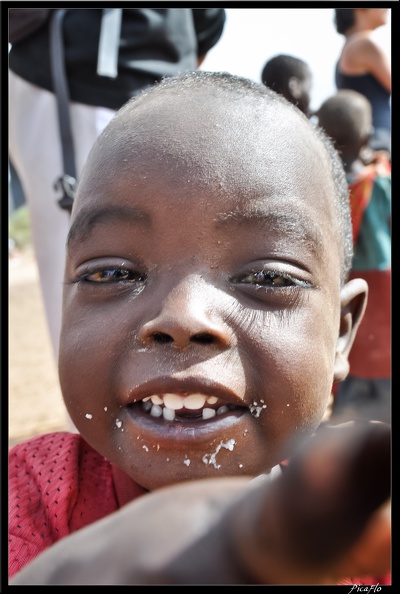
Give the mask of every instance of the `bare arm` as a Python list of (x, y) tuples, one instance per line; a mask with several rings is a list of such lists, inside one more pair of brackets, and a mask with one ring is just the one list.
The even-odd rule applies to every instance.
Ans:
[(385, 424), (371, 424), (360, 428), (353, 427), (333, 428), (310, 440), (281, 476), (271, 481), (250, 481), (240, 478), (195, 481), (160, 490), (133, 502), (105, 519), (62, 540), (41, 555), (12, 579), (10, 585), (122, 584), (333, 584), (350, 575), (381, 575), (390, 570), (390, 430)]

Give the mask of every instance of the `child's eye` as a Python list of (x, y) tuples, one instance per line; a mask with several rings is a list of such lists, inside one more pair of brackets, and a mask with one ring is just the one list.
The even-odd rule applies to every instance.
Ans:
[(91, 266), (87, 265), (82, 273), (78, 273), (76, 278), (71, 282), (80, 283), (107, 284), (120, 284), (136, 285), (144, 283), (147, 279), (146, 275), (136, 270), (131, 270), (121, 265)]
[(126, 269), (109, 267), (107, 268), (86, 273), (80, 279), (88, 282), (99, 283), (104, 283), (125, 282), (134, 283), (141, 282), (145, 281), (145, 275), (141, 274), (137, 272), (133, 272)]
[(274, 288), (282, 288), (294, 286), (295, 287), (310, 287), (311, 283), (300, 279), (290, 274), (272, 270), (260, 270), (258, 271), (252, 271), (237, 277), (233, 279), (233, 282), (244, 284), (251, 284), (257, 287)]

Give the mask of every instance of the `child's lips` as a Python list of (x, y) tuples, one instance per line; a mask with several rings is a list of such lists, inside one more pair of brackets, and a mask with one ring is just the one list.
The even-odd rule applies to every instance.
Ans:
[(211, 433), (220, 431), (237, 424), (239, 420), (245, 413), (249, 413), (249, 409), (242, 399), (229, 388), (203, 378), (178, 379), (174, 377), (148, 381), (131, 391), (127, 405), (129, 415), (134, 423), (144, 430), (160, 434), (166, 432), (170, 439), (174, 435), (178, 438), (182, 438), (186, 435), (192, 438), (196, 435), (200, 438)]
[(209, 414), (210, 407), (203, 407), (199, 409), (189, 409), (183, 408), (176, 411), (160, 405), (150, 404), (151, 410), (145, 411), (146, 403), (138, 402), (128, 406), (128, 413), (131, 421), (143, 438), (152, 439), (162, 446), (177, 444), (188, 439), (188, 446), (192, 447), (196, 441), (200, 443), (214, 439), (220, 439), (221, 435), (228, 430), (232, 430), (243, 419), (250, 416), (248, 407), (237, 407), (233, 405), (221, 405), (219, 413), (214, 409)]

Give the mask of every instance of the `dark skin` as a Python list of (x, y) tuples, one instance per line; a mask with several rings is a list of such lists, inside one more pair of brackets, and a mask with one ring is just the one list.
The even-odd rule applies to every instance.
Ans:
[[(77, 428), (91, 445), (152, 493), (130, 503), (117, 512), (55, 544), (18, 574), (11, 584), (197, 584), (330, 583), (359, 570), (385, 571), (389, 568), (390, 528), (385, 506), (390, 493), (389, 460), (390, 436), (384, 425), (331, 429), (344, 432), (309, 439), (323, 419), (333, 381), (343, 379), (348, 371), (347, 356), (365, 305), (367, 287), (362, 279), (341, 285), (341, 252), (328, 159), (297, 110), (277, 104), (261, 115), (245, 100), (238, 111), (230, 101), (198, 91), (178, 98), (172, 93), (138, 102), (135, 113), (122, 115), (97, 144), (83, 173), (73, 213), (65, 276), (64, 317), (60, 353), (60, 376), (65, 402)], [(142, 399), (158, 394), (168, 409), (181, 397), (193, 412), (177, 409), (175, 420), (155, 417), (143, 409)], [(272, 482), (261, 476), (296, 451), (287, 472)], [(360, 507), (359, 497), (377, 471), (381, 488)], [(305, 526), (314, 528), (315, 547), (304, 548)], [(208, 420), (201, 418), (203, 408), (219, 408), (229, 406)], [(333, 551), (330, 541), (338, 519), (342, 522)], [(219, 398), (207, 403), (198, 394)], [(323, 492), (332, 494), (320, 508)], [(342, 488), (357, 485), (357, 493)]]
[(25, 567), (11, 580), (10, 585), (54, 585), (281, 584), (335, 584), (350, 576), (382, 576), (390, 569), (391, 551), (390, 506), (388, 500), (390, 492), (390, 427), (375, 423), (368, 426), (343, 425), (321, 431), (294, 457), (285, 473), (273, 481), (250, 481), (237, 477), (186, 482), (156, 491), (125, 506), (117, 512), (59, 541)]
[[(288, 456), (288, 438), (310, 435), (320, 423), (328, 403), (332, 383), (347, 374), (347, 356), (366, 295), (366, 283), (356, 280), (340, 288), (340, 273), (339, 232), (334, 220), (333, 188), (326, 180), (328, 163), (317, 146), (318, 159), (309, 159), (304, 170), (303, 154), (293, 151), (279, 133), (280, 117), (293, 118), (293, 140), (302, 145), (305, 135), (313, 146), (312, 133), (295, 114), (282, 112), (261, 132), (261, 122), (251, 140), (241, 126), (243, 111), (229, 115), (229, 129), (204, 130), (196, 121), (196, 110), (186, 96), (182, 102), (175, 101), (160, 119), (155, 99), (135, 117), (129, 141), (121, 136), (132, 124), (122, 118), (112, 134), (122, 138), (111, 155), (106, 142), (99, 145), (82, 177), (73, 213), (65, 276), (64, 311), (59, 370), (63, 395), (74, 425), (92, 446), (149, 490), (187, 480), (241, 475), (254, 476), (267, 471)], [(156, 418), (143, 411), (143, 398), (164, 394), (217, 396), (206, 408), (235, 407), (208, 420), (199, 419), (201, 409), (172, 421)], [(214, 101), (207, 106), (209, 126), (224, 121), (227, 106)], [(213, 147), (207, 159), (203, 158), (205, 142)], [(246, 117), (256, 126), (256, 117), (248, 107)], [(88, 211), (94, 225), (80, 224)]]
[(312, 76), (310, 71), (310, 74), (301, 79), (293, 75), (288, 81), (287, 89), (282, 93), (287, 100), (294, 104), (308, 117), (312, 115), (310, 111), (310, 102), (311, 98), (310, 96), (312, 85)]

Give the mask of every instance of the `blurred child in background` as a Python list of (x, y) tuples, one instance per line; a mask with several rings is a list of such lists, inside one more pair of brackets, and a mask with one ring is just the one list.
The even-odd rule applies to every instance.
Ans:
[(289, 101), (298, 107), (306, 116), (310, 116), (310, 94), (312, 86), (312, 73), (308, 64), (304, 61), (294, 56), (284, 54), (280, 54), (267, 61), (262, 71), (261, 78), (262, 83), (276, 92), (282, 95)]
[(353, 229), (354, 255), (350, 277), (364, 278), (370, 287), (367, 308), (349, 356), (350, 368), (349, 376), (337, 385), (333, 408), (334, 414), (342, 413), (386, 421), (390, 420), (391, 384), (391, 166), (388, 153), (384, 151), (375, 152), (368, 147), (372, 129), (372, 114), (371, 105), (364, 95), (352, 90), (341, 90), (322, 104), (317, 113), (320, 125), (333, 140), (343, 162), (349, 185)]

